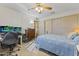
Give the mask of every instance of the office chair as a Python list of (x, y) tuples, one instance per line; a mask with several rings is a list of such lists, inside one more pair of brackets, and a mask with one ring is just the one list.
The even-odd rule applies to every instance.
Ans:
[[(18, 34), (15, 32), (10, 32), (6, 33), (4, 37), (2, 43), (1, 41), (1, 45), (2, 49), (9, 48), (9, 55), (11, 55), (13, 51), (13, 49), (17, 46), (18, 42)], [(19, 49), (18, 48), (18, 50), (19, 50)], [(16, 53), (16, 55), (17, 55), (17, 54)]]

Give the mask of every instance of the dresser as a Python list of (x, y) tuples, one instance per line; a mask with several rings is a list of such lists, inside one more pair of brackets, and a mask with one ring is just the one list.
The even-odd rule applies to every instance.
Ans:
[(29, 41), (35, 38), (35, 29), (27, 28), (29, 29), (25, 30), (25, 32), (26, 36)]

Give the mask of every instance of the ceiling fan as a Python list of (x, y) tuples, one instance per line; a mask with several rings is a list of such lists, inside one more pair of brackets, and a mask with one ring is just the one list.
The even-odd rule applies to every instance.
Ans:
[(51, 11), (53, 8), (52, 7), (42, 3), (36, 3), (36, 5), (30, 9), (29, 10), (33, 9), (37, 11), (38, 13), (42, 13), (42, 11), (47, 11), (45, 10)]

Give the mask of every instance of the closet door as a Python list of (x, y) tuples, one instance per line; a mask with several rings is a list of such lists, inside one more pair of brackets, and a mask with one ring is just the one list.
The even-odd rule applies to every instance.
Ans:
[(79, 32), (79, 13), (77, 16), (77, 22), (75, 31), (78, 32)]
[(39, 21), (39, 28), (38, 32), (39, 30), (39, 35), (41, 35), (45, 34), (44, 29), (44, 21)]
[(51, 21), (53, 20), (45, 20), (44, 24), (45, 26), (44, 27), (45, 31), (44, 29), (45, 33), (46, 34), (51, 34), (52, 32), (52, 22)]
[(74, 31), (74, 29), (77, 25), (77, 15), (69, 15), (71, 16), (66, 16), (58, 18), (57, 17), (54, 21), (53, 19), (53, 33), (58, 34), (64, 35)]
[(77, 25), (79, 28), (79, 15), (78, 13), (77, 20)]

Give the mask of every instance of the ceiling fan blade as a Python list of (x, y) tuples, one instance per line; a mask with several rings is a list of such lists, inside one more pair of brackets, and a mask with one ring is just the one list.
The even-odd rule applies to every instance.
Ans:
[(51, 9), (53, 8), (47, 5), (42, 3), (38, 3), (37, 6), (39, 6), (49, 10), (53, 10)]
[(41, 3), (36, 3), (36, 6), (43, 6), (43, 4)]
[(52, 7), (44, 7), (45, 9), (52, 10)]
[(27, 9), (30, 10), (37, 8), (35, 7), (33, 7), (31, 8)]

